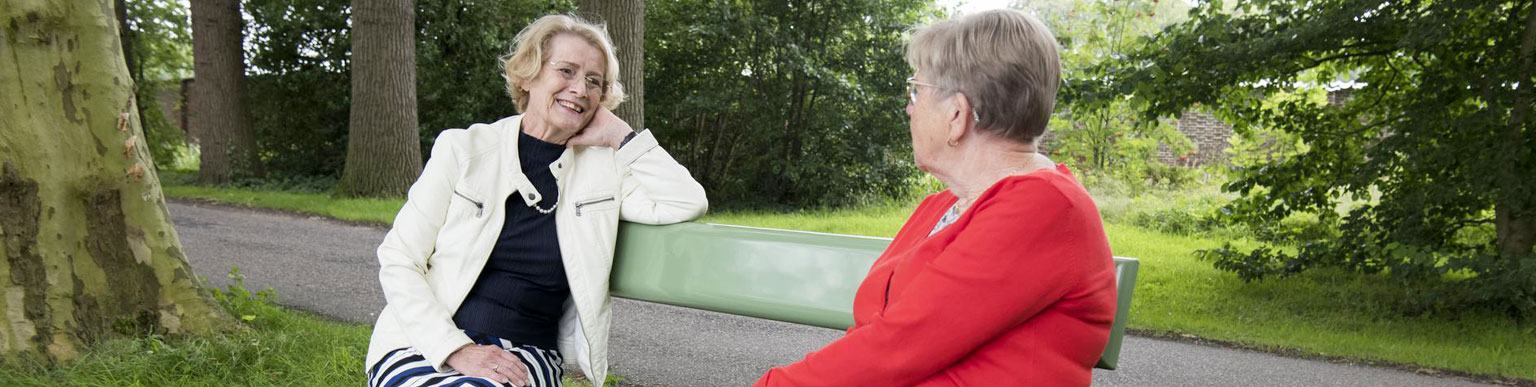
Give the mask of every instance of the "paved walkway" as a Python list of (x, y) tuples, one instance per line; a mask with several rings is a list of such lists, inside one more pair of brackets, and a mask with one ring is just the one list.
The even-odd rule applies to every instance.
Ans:
[[(225, 274), (233, 267), (242, 268), (247, 286), (256, 289), (269, 286), (276, 290), (282, 304), (347, 321), (371, 324), (384, 303), (377, 280), (377, 263), (373, 254), (385, 231), (319, 218), (262, 212), (175, 201), (168, 206), (194, 270), (218, 287), (230, 283)], [(628, 379), (626, 385), (649, 386), (746, 386), (771, 367), (789, 363), (839, 337), (839, 331), (627, 300), (615, 299), (610, 360), (614, 371)], [(1127, 336), (1123, 349), (1120, 371), (1095, 371), (1094, 386), (1484, 386), (1462, 379), (1433, 377), (1388, 369), (1343, 365), (1281, 357), (1270, 354)]]

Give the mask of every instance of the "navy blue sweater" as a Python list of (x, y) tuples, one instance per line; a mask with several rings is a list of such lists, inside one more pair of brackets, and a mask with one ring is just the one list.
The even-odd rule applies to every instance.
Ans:
[[(520, 345), (531, 345), (546, 349), (555, 349), (559, 321), (570, 292), (559, 247), (554, 213), (543, 214), (525, 204), (520, 193), (513, 193), (506, 200), (506, 217), (497, 242), (477, 281), (452, 319), (459, 328), (493, 335)], [(552, 209), (558, 201), (557, 185), (549, 166), (566, 150), (564, 145), (547, 143), (520, 132), (518, 146), (521, 168), (542, 196), (538, 206), (545, 209)]]

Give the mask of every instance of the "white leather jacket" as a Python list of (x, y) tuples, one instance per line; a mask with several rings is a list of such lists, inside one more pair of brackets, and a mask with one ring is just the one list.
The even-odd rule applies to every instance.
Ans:
[[(410, 188), (407, 201), (378, 249), (381, 283), (387, 303), (374, 328), (365, 364), (370, 367), (395, 348), (415, 347), (440, 371), (447, 371), (446, 359), (453, 351), (472, 342), (451, 320), (455, 312), (479, 276), (500, 233), (509, 195), (518, 194), (524, 203), (537, 203), (542, 197), (521, 170), (516, 149), (521, 116), (512, 116), (490, 124), (474, 124), (466, 130), (444, 130), (438, 137), (421, 176)], [(559, 328), (558, 349), (568, 362), (574, 361), (592, 381), (600, 383), (607, 375), (607, 348), (610, 324), (609, 278), (619, 219), (652, 225), (694, 220), (706, 211), (707, 201), (703, 187), (657, 143), (650, 131), (643, 131), (617, 151), (604, 147), (570, 146), (550, 167), (560, 189), (555, 214), (560, 249), (571, 292)]]

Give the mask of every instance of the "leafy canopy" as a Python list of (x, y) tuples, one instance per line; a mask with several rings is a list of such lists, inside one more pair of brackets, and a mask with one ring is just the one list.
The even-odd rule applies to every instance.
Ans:
[[(1450, 284), (1445, 286), (1405, 287), (1436, 306), (1486, 305), (1514, 311), (1536, 312), (1536, 258), (1531, 251), (1536, 232), (1536, 120), (1529, 118), (1533, 100), (1532, 47), (1536, 32), (1532, 1), (1442, 0), (1241, 0), (1227, 12), (1219, 0), (1192, 10), (1190, 20), (1167, 28), (1123, 61), (1103, 64), (1110, 81), (1084, 93), (1083, 98), (1104, 100), (1133, 95), (1147, 120), (1174, 115), (1199, 102), (1213, 106), (1242, 133), (1267, 128), (1293, 135), (1304, 145), (1292, 155), (1255, 168), (1242, 168), (1225, 188), (1242, 196), (1226, 208), (1231, 220), (1259, 228), (1278, 226), (1281, 220), (1301, 213), (1318, 218), (1322, 232), (1292, 232), (1282, 241), (1296, 245), (1294, 250), (1270, 247), (1245, 252), (1229, 247), (1206, 252), (1205, 257), (1247, 279), (1300, 272), (1316, 266), (1340, 266), (1369, 273), (1385, 272), (1408, 283)], [(1329, 104), (1295, 91), (1325, 86), (1341, 89), (1352, 97)]]
[(906, 104), (905, 79), (912, 71), (903, 59), (907, 30), (932, 12), (929, 0), (678, 0), (648, 2), (646, 34), (646, 119), (674, 155), (691, 170), (711, 194), (712, 202), (733, 204), (822, 205), (851, 204), (863, 199), (902, 193), (916, 174), (910, 156), (910, 140), (904, 108)]
[(1073, 0), (1036, 0), (1022, 3), (1044, 21), (1062, 44), (1061, 58), (1065, 83), (1057, 111), (1043, 147), (1089, 177), (1102, 176), (1139, 186), (1160, 169), (1172, 171), (1178, 168), (1163, 165), (1157, 158), (1160, 143), (1174, 154), (1186, 156), (1193, 151), (1192, 143), (1167, 120), (1141, 120), (1127, 99), (1087, 100), (1073, 97), (1081, 87), (1106, 81), (1105, 69), (1097, 64), (1119, 60), (1165, 26), (1185, 19), (1189, 5), (1182, 1), (1136, 0), (1095, 1)]

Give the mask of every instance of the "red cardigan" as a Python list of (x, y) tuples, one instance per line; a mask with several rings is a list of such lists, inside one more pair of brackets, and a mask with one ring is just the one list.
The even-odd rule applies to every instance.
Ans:
[(1111, 253), (1096, 205), (1064, 165), (1048, 170), (1006, 178), (988, 188), (958, 220), (930, 238), (929, 231), (958, 198), (946, 190), (925, 199), (877, 261), (857, 291), (853, 307), (855, 324), (844, 337), (792, 364), (770, 370), (754, 386), (1089, 386), (1092, 368), (1106, 344), (1116, 305), (1115, 278)]

